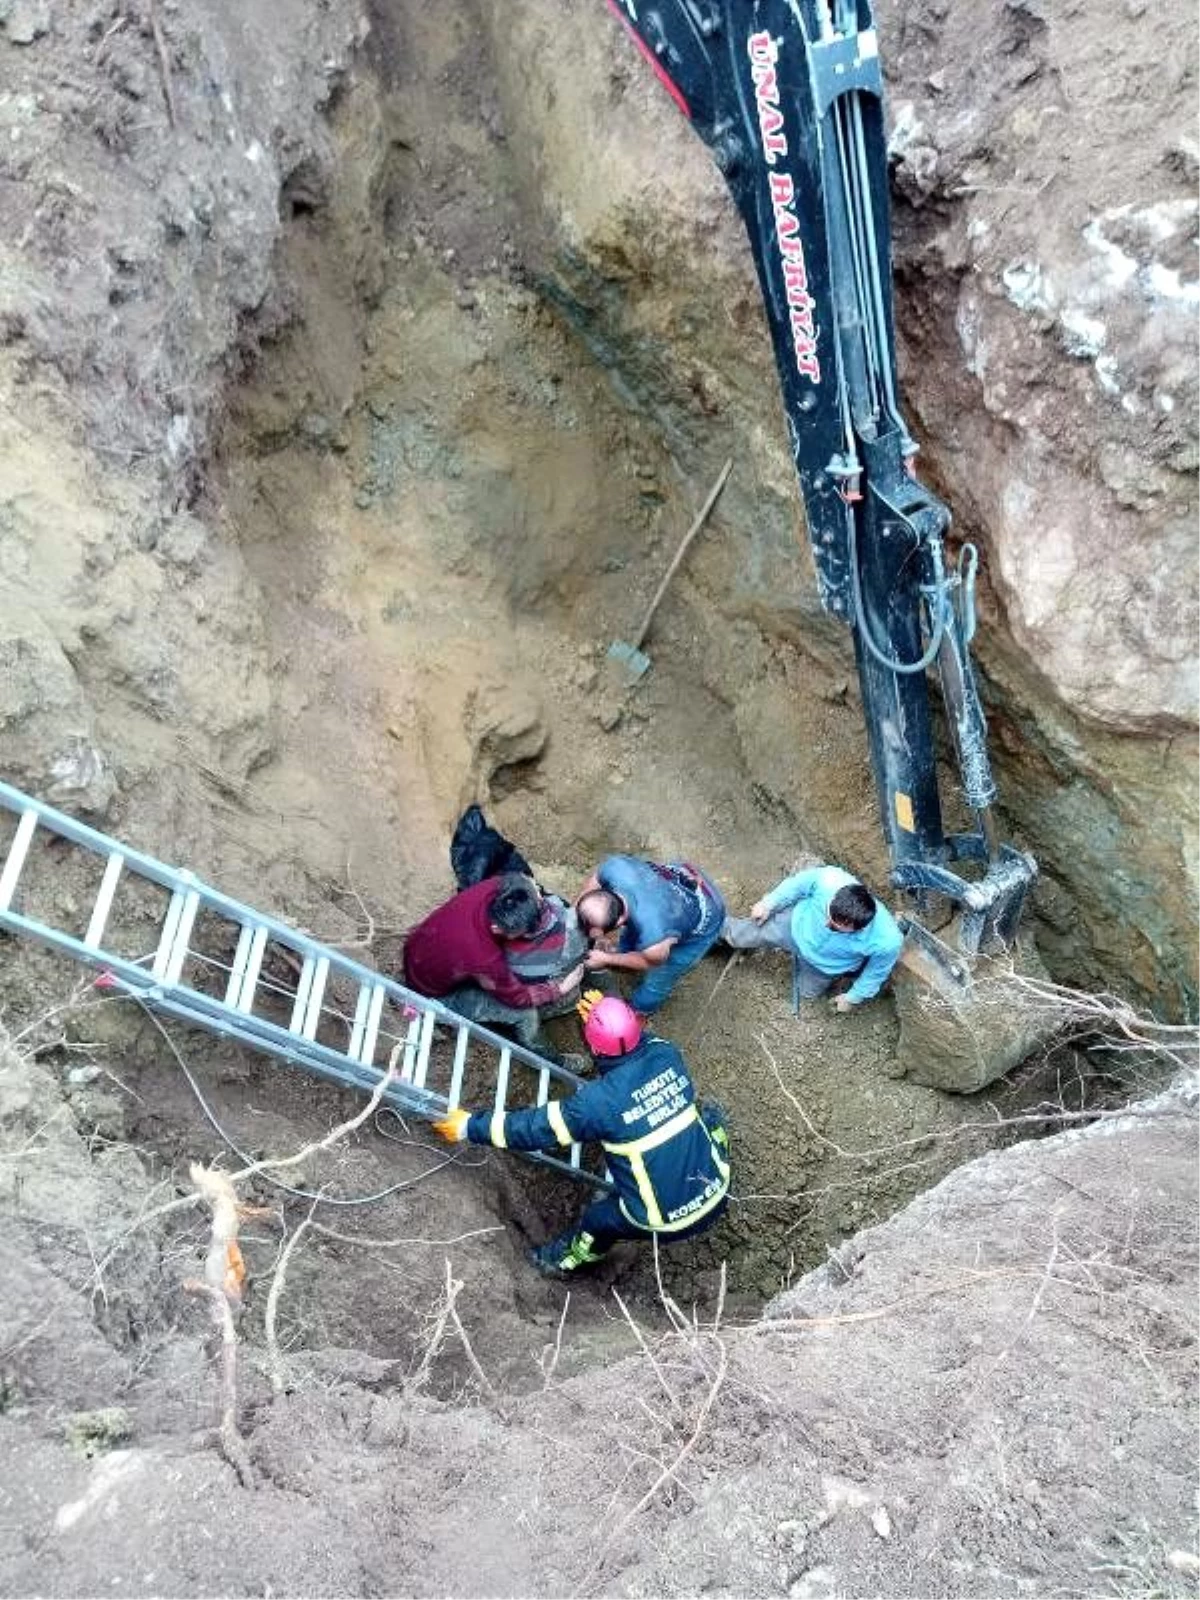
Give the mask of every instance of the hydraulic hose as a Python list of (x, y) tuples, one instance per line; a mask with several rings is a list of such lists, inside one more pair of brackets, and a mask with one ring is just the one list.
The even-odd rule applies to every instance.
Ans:
[(939, 653), (944, 635), (949, 603), (940, 540), (930, 540), (930, 553), (935, 575), (929, 592), (932, 596), (933, 625), (929, 644), (919, 660), (912, 663), (902, 663), (887, 653), (873, 638), (862, 595), (860, 578), (856, 519), (853, 514), (848, 519), (848, 540), (849, 568), (855, 625), (870, 655), (881, 665), (900, 676), (915, 675), (928, 669)]

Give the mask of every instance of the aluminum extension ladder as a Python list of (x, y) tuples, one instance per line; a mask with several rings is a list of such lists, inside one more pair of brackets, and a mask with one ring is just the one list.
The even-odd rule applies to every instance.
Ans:
[[(111, 975), (112, 985), (161, 1012), (291, 1063), (318, 1077), (371, 1095), (392, 1061), (401, 1067), (380, 1103), (430, 1119), (460, 1105), (465, 1085), (474, 1103), (490, 1103), (494, 1112), (548, 1101), (552, 1084), (570, 1093), (583, 1081), (576, 1075), (291, 928), (205, 885), (189, 871), (176, 869), (126, 846), (6, 784), (0, 783), (0, 843), (0, 929), (34, 939)], [(583, 1166), (577, 1143), (562, 1157), (534, 1152), (529, 1159), (606, 1190), (611, 1182)], [(519, 1095), (514, 1080), (526, 1080), (530, 1093)], [(78, 898), (81, 880), (96, 892)], [(435, 1036), (444, 1029), (454, 1035), (452, 1044)], [(79, 898), (91, 901), (84, 921)]]

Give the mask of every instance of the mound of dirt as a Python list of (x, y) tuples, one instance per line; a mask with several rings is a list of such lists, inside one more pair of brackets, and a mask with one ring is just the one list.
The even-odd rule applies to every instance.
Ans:
[[(409, 1189), (408, 1216), (375, 1212), (380, 1230), (408, 1229), (372, 1252), (348, 1298), (351, 1222), (296, 1249), (280, 1296), (285, 1370), (274, 1384), (255, 1303), (242, 1319), (239, 1419), (254, 1487), (245, 1487), (215, 1447), (219, 1370), (205, 1361), (202, 1314), (179, 1289), (206, 1244), (192, 1212), (162, 1214), (163, 1193), (130, 1155), (82, 1142), (46, 1069), (11, 1050), (3, 1058), (2, 1170), (9, 1178), (0, 1433), (8, 1468), (0, 1495), (0, 1587), (9, 1595), (295, 1594), (962, 1595), (1093, 1593), (1105, 1573), (1144, 1592), (1183, 1596), (1194, 1588), (1195, 1097), (1169, 1096), (1080, 1131), (983, 1158), (958, 1170), (887, 1224), (857, 1235), (752, 1322), (716, 1300), (695, 1315), (665, 1294), (643, 1303), (598, 1290), (522, 1289), (519, 1270), (507, 1270), (522, 1316), (508, 1314), (494, 1274), (482, 1299), (477, 1241), (420, 1234), (443, 1204), (434, 1187)], [(279, 1266), (278, 1243), (246, 1232), (253, 1283)], [(377, 1179), (361, 1143), (345, 1152), (356, 1185)]]

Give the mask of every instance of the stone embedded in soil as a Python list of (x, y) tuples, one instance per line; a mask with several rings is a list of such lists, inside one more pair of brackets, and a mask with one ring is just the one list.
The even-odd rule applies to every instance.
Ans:
[(51, 24), (51, 14), (49, 0), (9, 0), (0, 13), (0, 24), (8, 41), (13, 44), (26, 46), (48, 34)]

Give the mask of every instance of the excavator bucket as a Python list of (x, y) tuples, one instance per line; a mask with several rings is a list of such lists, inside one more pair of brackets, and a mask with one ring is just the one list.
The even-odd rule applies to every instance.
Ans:
[[(922, 924), (901, 918), (907, 939), (891, 983), (900, 1024), (899, 1064), (912, 1082), (956, 1093), (975, 1093), (1009, 1072), (1043, 1048), (1056, 1023), (1023, 985), (1023, 979), (1045, 980), (1048, 976), (1031, 938), (1026, 937), (1001, 950), (965, 957), (957, 947), (930, 933)], [(954, 929), (947, 930), (949, 939), (957, 938)]]

